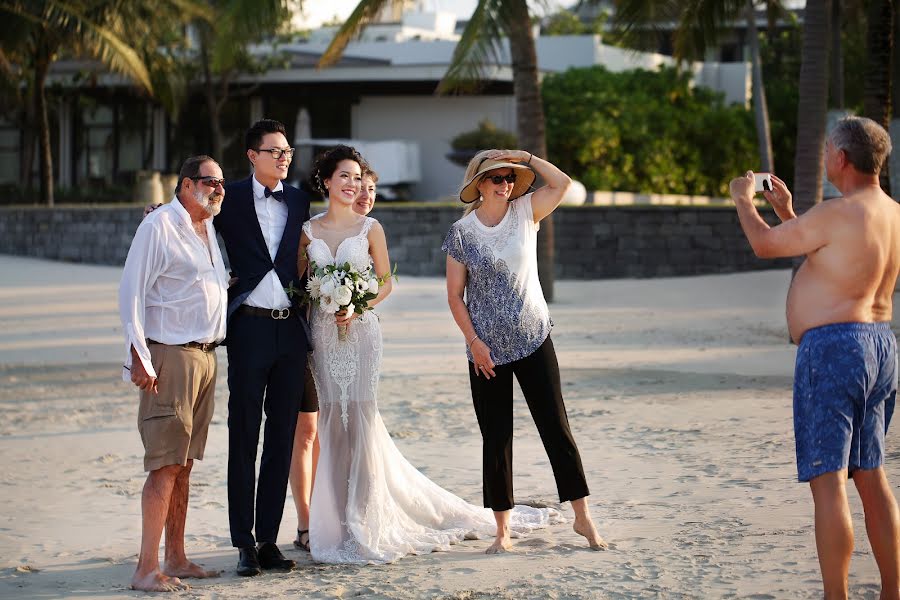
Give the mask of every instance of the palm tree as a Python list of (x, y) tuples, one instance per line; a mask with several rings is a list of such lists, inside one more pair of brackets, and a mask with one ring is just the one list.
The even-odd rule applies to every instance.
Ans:
[(822, 200), (823, 159), (828, 91), (828, 53), (830, 0), (807, 0), (805, 8), (801, 52), (801, 67), (798, 86), (799, 91), (796, 152), (795, 157), (794, 204), (798, 213), (804, 212)]
[[(660, 23), (677, 22), (674, 39), (674, 56), (678, 61), (702, 59), (708, 46), (712, 45), (724, 33), (727, 26), (743, 17), (747, 24), (747, 37), (751, 58), (751, 88), (759, 148), (761, 171), (772, 172), (774, 164), (768, 112), (766, 100), (756, 21), (756, 0), (692, 0), (686, 3), (673, 0), (617, 0), (616, 5), (615, 23), (622, 27), (623, 38), (634, 43), (637, 39), (637, 31), (647, 27), (656, 28)], [(764, 0), (770, 22), (781, 9), (781, 0)]]
[[(890, 125), (891, 103), (891, 60), (893, 40), (893, 0), (869, 0), (867, 8), (867, 25), (866, 70), (864, 83), (863, 114), (879, 123), (889, 131)], [(887, 164), (881, 173), (881, 184), (886, 193), (890, 193)]]
[(29, 58), (22, 68), (27, 69), (28, 93), (33, 103), (33, 114), (37, 122), (40, 165), (41, 200), (51, 207), (54, 203), (53, 168), (48, 110), (46, 98), (46, 80), (51, 65), (65, 53), (91, 57), (100, 61), (109, 68), (128, 77), (148, 92), (153, 92), (149, 73), (136, 51), (125, 42), (129, 23), (117, 17), (130, 3), (125, 0), (101, 1), (95, 0), (28, 0), (0, 0), (0, 16), (4, 21), (3, 32), (0, 36), (0, 47), (5, 52), (16, 52)]
[(276, 54), (260, 60), (248, 52), (249, 45), (275, 33), (289, 21), (290, 12), (288, 0), (197, 0), (215, 14), (214, 20), (197, 19), (194, 23), (199, 42), (198, 53), (202, 94), (206, 103), (212, 141), (213, 155), (221, 160), (230, 141), (226, 137), (221, 125), (221, 113), (234, 94), (231, 84), (239, 74), (251, 72), (265, 72), (278, 58)]
[[(900, 148), (900, 0), (895, 0), (892, 7), (892, 23), (896, 37), (892, 46), (891, 73), (891, 117), (890, 132), (893, 147)], [(900, 152), (891, 152), (888, 161), (890, 172), (900, 174)], [(900, 201), (900, 175), (899, 175), (891, 179), (891, 195), (895, 200)]]
[[(531, 26), (531, 18), (526, 0), (479, 0), (455, 50), (448, 70), (438, 87), (438, 93), (474, 91), (485, 77), (485, 66), (500, 63), (502, 38), (508, 38), (511, 58), (519, 147), (540, 156), (546, 157), (545, 124), (538, 72), (536, 48)], [(349, 42), (355, 37), (387, 7), (397, 4), (403, 4), (403, 0), (361, 0), (343, 26), (341, 26), (320, 60), (319, 67), (331, 66), (338, 60)], [(552, 302), (554, 295), (554, 240), (552, 219), (547, 219), (542, 225), (538, 239), (538, 264), (539, 276), (546, 299)]]

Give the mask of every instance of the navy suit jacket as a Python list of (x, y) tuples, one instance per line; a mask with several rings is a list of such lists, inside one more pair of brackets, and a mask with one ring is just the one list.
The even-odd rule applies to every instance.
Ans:
[[(292, 287), (303, 290), (304, 286), (303, 275), (297, 273), (297, 259), (302, 225), (310, 217), (310, 199), (305, 192), (292, 186), (284, 185), (284, 200), (288, 209), (287, 222), (274, 260), (270, 257), (255, 210), (251, 177), (225, 185), (225, 195), (220, 214), (214, 218), (215, 229), (222, 236), (228, 256), (232, 275), (238, 279), (228, 290), (228, 321), (270, 270), (274, 269), (284, 288)], [(300, 309), (299, 299), (296, 295), (291, 299), (297, 316), (301, 321), (307, 337), (307, 346), (311, 348), (311, 337), (304, 310)]]

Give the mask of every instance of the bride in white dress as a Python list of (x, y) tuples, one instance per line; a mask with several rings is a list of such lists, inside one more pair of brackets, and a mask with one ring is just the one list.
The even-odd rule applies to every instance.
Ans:
[[(313, 306), (310, 319), (313, 340), (312, 369), (320, 405), (318, 432), (321, 447), (310, 507), (310, 548), (314, 561), (332, 563), (388, 563), (406, 555), (445, 550), (460, 540), (492, 536), (496, 527), (491, 510), (472, 505), (429, 480), (403, 457), (390, 437), (377, 409), (377, 392), (382, 354), (382, 334), (377, 316), (370, 310), (361, 315), (327, 312)], [(351, 209), (360, 187), (362, 157), (352, 148), (340, 145), (319, 158), (312, 173), (329, 200), (328, 211), (305, 222), (301, 239), (301, 268), (306, 269), (307, 260), (319, 265), (349, 262), (361, 271), (373, 262), (376, 274), (389, 274), (390, 266), (384, 230), (375, 219), (358, 215)], [(512, 512), (512, 531), (521, 534), (563, 520), (555, 510), (517, 506)], [(392, 287), (389, 278), (369, 305), (376, 305), (390, 294)], [(337, 325), (347, 325), (345, 339), (339, 338)]]

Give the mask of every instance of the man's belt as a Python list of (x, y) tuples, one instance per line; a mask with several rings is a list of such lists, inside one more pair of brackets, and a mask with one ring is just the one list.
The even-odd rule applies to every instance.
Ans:
[(292, 308), (271, 309), (241, 305), (238, 310), (240, 313), (252, 316), (259, 317), (268, 318), (276, 320), (284, 320), (289, 318), (294, 312)]
[[(210, 352), (220, 345), (218, 342), (208, 342), (210, 343), (191, 341), (183, 344), (170, 344), (168, 345), (201, 350), (204, 352)], [(167, 345), (149, 338), (146, 340), (147, 344)]]

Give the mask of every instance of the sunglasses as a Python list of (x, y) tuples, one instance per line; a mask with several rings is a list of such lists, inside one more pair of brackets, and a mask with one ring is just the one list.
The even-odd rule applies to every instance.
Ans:
[(199, 181), (204, 184), (214, 189), (221, 185), (224, 187), (225, 179), (216, 178), (211, 176), (200, 176), (196, 177), (191, 177), (191, 179), (195, 181)]
[(489, 180), (495, 185), (499, 185), (504, 181), (513, 185), (516, 181), (517, 177), (515, 173), (511, 173), (504, 176), (500, 175), (485, 176), (483, 180)]

